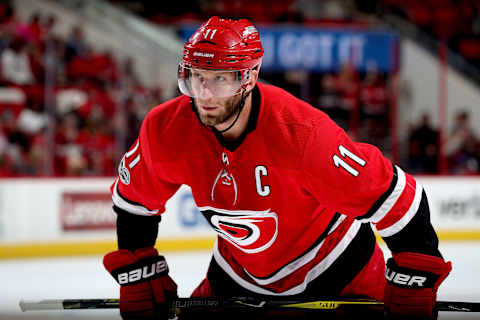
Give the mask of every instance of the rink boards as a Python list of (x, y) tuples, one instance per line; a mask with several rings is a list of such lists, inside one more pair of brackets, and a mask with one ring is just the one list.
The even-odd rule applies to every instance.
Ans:
[[(97, 254), (106, 252), (116, 247), (115, 220), (109, 189), (114, 178), (70, 178), (66, 179), (0, 179), (0, 258), (41, 256)], [(442, 241), (480, 240), (480, 177), (431, 177), (421, 176), (416, 179), (422, 184), (430, 200), (431, 219)], [(214, 242), (215, 235), (206, 221), (196, 208), (190, 189), (183, 185), (168, 203), (160, 225), (157, 246), (164, 251), (194, 250), (211, 248)]]

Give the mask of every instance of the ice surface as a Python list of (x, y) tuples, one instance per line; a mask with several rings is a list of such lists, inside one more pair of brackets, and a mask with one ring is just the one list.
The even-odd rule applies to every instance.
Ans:
[[(6, 260), (0, 261), (1, 284), (0, 289), (0, 320), (6, 320), (29, 319), (27, 320), (62, 319), (119, 319), (118, 310), (34, 311), (22, 313), (17, 305), (21, 299), (30, 300), (54, 299), (97, 298), (118, 298), (118, 285), (104, 269), (101, 256), (90, 256), (85, 257)], [(452, 242), (441, 244), (441, 249), (446, 259), (452, 261), (453, 265), (452, 273), (441, 286), (439, 292), (439, 300), (476, 301), (480, 302), (480, 242)], [(188, 296), (204, 277), (211, 257), (210, 251), (199, 251), (183, 253), (166, 253), (172, 278), (178, 283), (180, 296)], [(463, 313), (441, 312), (439, 320), (456, 319), (480, 319), (480, 313)]]

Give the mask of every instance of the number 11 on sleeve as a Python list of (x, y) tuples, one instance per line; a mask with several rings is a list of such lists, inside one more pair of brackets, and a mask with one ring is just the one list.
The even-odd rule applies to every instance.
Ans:
[[(359, 171), (355, 169), (346, 162), (336, 154), (334, 154), (333, 159), (334, 164), (338, 169), (340, 166), (345, 169), (347, 172), (356, 177), (359, 175)], [(338, 147), (340, 155), (344, 158), (349, 158), (361, 166), (365, 166), (366, 162), (366, 161), (353, 153), (347, 149), (342, 145)]]

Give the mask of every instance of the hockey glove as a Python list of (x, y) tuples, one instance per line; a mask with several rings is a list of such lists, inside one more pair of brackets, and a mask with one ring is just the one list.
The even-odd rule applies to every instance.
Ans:
[(387, 282), (385, 290), (384, 302), (387, 314), (389, 319), (407, 319), (411, 318), (426, 319), (436, 319), (437, 315), (435, 308), (438, 288), (443, 281), (452, 269), (451, 262), (445, 262), (442, 258), (418, 253), (402, 252), (403, 253), (393, 254), (393, 258), (388, 259), (385, 273)]
[(178, 296), (177, 293), (177, 286), (168, 274), (168, 267), (165, 258), (159, 255), (156, 249), (152, 247), (147, 247), (133, 251), (122, 249), (106, 254), (103, 260), (104, 266), (120, 285), (120, 312), (123, 319), (168, 319), (168, 301)]

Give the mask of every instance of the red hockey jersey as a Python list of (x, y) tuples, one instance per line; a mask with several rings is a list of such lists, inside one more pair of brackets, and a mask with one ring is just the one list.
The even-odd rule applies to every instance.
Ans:
[[(339, 269), (341, 259), (347, 269), (362, 251), (362, 230), (372, 222), (382, 236), (390, 236), (400, 231), (414, 216), (419, 206), (422, 190), (412, 177), (393, 164), (374, 146), (355, 142), (325, 114), (279, 88), (258, 83), (260, 101), (256, 126), (234, 151), (229, 151), (220, 143), (212, 129), (201, 124), (192, 110), (190, 99), (183, 95), (154, 108), (145, 118), (138, 139), (123, 158), (119, 167), (119, 176), (112, 186), (112, 198), (116, 206), (133, 214), (146, 215), (162, 215), (167, 200), (184, 184), (191, 186), (194, 202), (219, 235), (214, 249), (214, 260), (240, 286), (252, 292), (271, 295), (290, 295), (302, 293), (311, 282), (320, 280), (334, 264)], [(351, 258), (344, 258), (349, 247)]]

